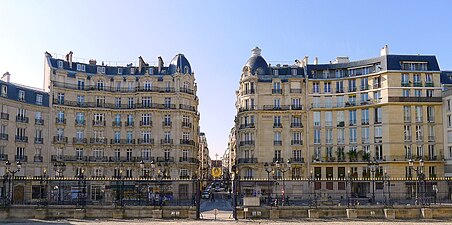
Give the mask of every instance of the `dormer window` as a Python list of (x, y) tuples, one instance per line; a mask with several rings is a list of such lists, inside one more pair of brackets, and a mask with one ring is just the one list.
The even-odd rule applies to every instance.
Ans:
[(186, 66), (184, 68), (184, 73), (187, 74), (189, 73), (189, 68), (190, 67)]
[(101, 73), (104, 74), (105, 72), (105, 67), (97, 67), (97, 73)]
[(122, 74), (123, 72), (123, 68), (118, 68), (118, 74)]
[(81, 68), (82, 71), (85, 71), (86, 70), (86, 66), (84, 65), (82, 65)]
[(279, 70), (273, 70), (273, 75), (278, 76), (279, 74)]
[(6, 85), (2, 85), (1, 90), (1, 96), (3, 97), (7, 97), (7, 86)]
[(149, 68), (149, 73), (151, 76), (154, 72), (153, 68)]
[(77, 71), (81, 71), (81, 64), (77, 64)]
[(297, 69), (292, 69), (292, 75), (295, 76), (297, 75)]
[(58, 61), (58, 68), (63, 68), (63, 61)]
[(18, 99), (20, 101), (25, 101), (25, 91), (21, 90), (19, 90)]
[(135, 72), (135, 68), (131, 68), (130, 70), (130, 74), (134, 74)]
[(36, 104), (41, 105), (42, 105), (42, 103), (43, 95), (39, 94), (37, 94), (36, 97)]

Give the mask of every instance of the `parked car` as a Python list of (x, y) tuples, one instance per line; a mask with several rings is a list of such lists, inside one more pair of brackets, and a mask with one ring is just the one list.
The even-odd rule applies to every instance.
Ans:
[(202, 199), (209, 199), (210, 195), (210, 192), (206, 191), (205, 190), (202, 194)]

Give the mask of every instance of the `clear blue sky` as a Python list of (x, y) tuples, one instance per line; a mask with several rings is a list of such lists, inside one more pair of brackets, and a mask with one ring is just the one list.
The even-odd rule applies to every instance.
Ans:
[(253, 47), (258, 46), (263, 50), (262, 55), (270, 62), (291, 62), (306, 55), (310, 56), (310, 61), (318, 55), (320, 63), (325, 63), (337, 56), (349, 56), (351, 61), (378, 56), (381, 47), (388, 43), (391, 53), (410, 54), (433, 54), (437, 56), (442, 69), (452, 69), (452, 1), (257, 1), (190, 1), (184, 0), (172, 1), (27, 1), (0, 0), (0, 74), (9, 71), (12, 75), (12, 81), (42, 88), (44, 51), (66, 54), (71, 49), (76, 57), (110, 61), (136, 62), (139, 55), (148, 61), (155, 61), (161, 54), (166, 64), (178, 53), (184, 53), (192, 65), (198, 84), (198, 94), (200, 99), (201, 129), (206, 133), (212, 157), (216, 152), (221, 156), (227, 146), (228, 135), (235, 115), (235, 96), (242, 68), (248, 58)]

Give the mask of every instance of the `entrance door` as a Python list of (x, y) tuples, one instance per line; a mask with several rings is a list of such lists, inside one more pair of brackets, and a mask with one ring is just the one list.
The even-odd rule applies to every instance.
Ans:
[(13, 203), (16, 204), (24, 204), (24, 187), (22, 186), (15, 186), (14, 189)]

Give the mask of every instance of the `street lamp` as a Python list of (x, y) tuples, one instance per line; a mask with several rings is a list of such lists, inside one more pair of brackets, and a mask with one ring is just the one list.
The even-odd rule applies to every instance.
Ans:
[(47, 204), (46, 200), (47, 196), (47, 182), (48, 184), (47, 170), (45, 169), (44, 168), (42, 174), (40, 177), (40, 196), (38, 204), (41, 206), (46, 206)]
[(287, 162), (287, 163), (280, 164), (277, 160), (276, 162), (276, 166), (277, 170), (278, 170), (282, 173), (283, 185), (281, 192), (282, 192), (282, 206), (284, 206), (285, 198), (285, 173), (291, 169), (291, 164), (289, 159)]
[(143, 178), (147, 178), (148, 177), (146, 173), (145, 175), (144, 167), (145, 169), (145, 164), (143, 160), (142, 159), (139, 163), (139, 165), (141, 172)]
[(413, 170), (416, 172), (416, 176), (417, 178), (416, 182), (415, 205), (417, 205), (419, 204), (418, 193), (418, 189), (420, 185), (419, 182), (425, 179), (424, 174), (423, 168), (424, 166), (424, 162), (421, 158), (419, 161), (419, 167), (415, 168), (414, 167), (414, 162), (411, 158), (408, 162), (409, 163), (409, 167), (410, 171)]
[[(314, 201), (312, 199), (312, 189), (314, 189), (314, 196), (315, 194), (315, 190), (313, 186), (312, 188), (312, 186), (314, 179), (314, 172), (312, 168), (310, 171), (310, 173), (308, 177), (309, 193), (309, 206), (311, 207), (314, 203)], [(316, 202), (315, 201), (315, 206), (317, 206)]]
[(13, 204), (14, 190), (14, 183), (13, 185), (15, 174), (21, 170), (21, 166), (22, 166), (21, 162), (19, 161), (16, 162), (16, 169), (11, 169), (11, 164), (9, 160), (8, 159), (5, 163), (6, 168), (6, 172), (5, 174), (9, 182), (10, 187), (9, 188), (9, 192), (12, 194), (8, 197), (10, 197), (10, 204)]
[(271, 205), (271, 190), (273, 190), (273, 186), (272, 184), (270, 189), (270, 185), (271, 183), (270, 180), (270, 174), (273, 170), (272, 166), (270, 166), (272, 165), (266, 162), (264, 165), (265, 169), (265, 170), (267, 173), (267, 186), (269, 190), (268, 193), (268, 199), (267, 201), (268, 205)]
[[(347, 172), (346, 183), (346, 188), (345, 186), (346, 192), (347, 204), (347, 208), (349, 208), (350, 204), (350, 198), (349, 193), (351, 196), (351, 173), (350, 168)], [(348, 189), (349, 183), (350, 181), (350, 194), (348, 190)]]
[(85, 172), (84, 169), (81, 169), (77, 175), (78, 181), (78, 186), (79, 190), (81, 187), (81, 192), (80, 194), (80, 189), (77, 196), (78, 198), (78, 205), (82, 207), (82, 208), (85, 206), (86, 202), (86, 182), (84, 172)]
[(237, 179), (236, 181), (238, 174), (238, 170), (236, 165), (234, 164), (231, 169), (232, 177), (232, 187), (233, 197), (232, 201), (233, 213), (233, 217), (236, 221), (238, 219), (237, 216), (237, 199), (238, 191), (240, 190), (237, 186)]
[(387, 172), (386, 168), (385, 167), (384, 174), (384, 178), (385, 182), (387, 185), (387, 191), (388, 195), (389, 196), (385, 197), (385, 204), (387, 205), (391, 205), (391, 196), (390, 187), (391, 189), (390, 184), (390, 177)]
[(375, 173), (379, 164), (378, 163), (374, 157), (373, 161), (369, 161), (368, 164), (368, 168), (370, 169), (372, 182), (372, 202), (374, 205), (375, 201), (375, 180), (376, 178)]
[(66, 166), (64, 162), (55, 162), (54, 165), (55, 177), (58, 177), (58, 186), (55, 187), (56, 190), (58, 190), (58, 204), (61, 204), (61, 178), (65, 176), (63, 174), (66, 169)]

